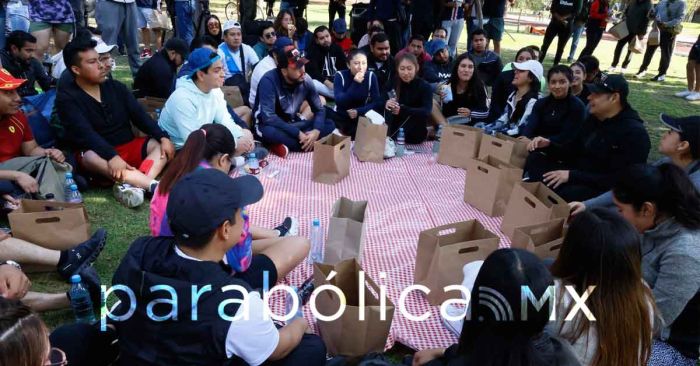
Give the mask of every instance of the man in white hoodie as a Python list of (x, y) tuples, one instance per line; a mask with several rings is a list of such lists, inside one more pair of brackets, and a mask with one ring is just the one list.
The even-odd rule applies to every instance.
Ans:
[(237, 155), (252, 151), (254, 147), (254, 142), (251, 132), (243, 129), (235, 123), (227, 108), (223, 93), (220, 89), (224, 82), (224, 72), (221, 57), (214, 51), (202, 47), (193, 51), (188, 58), (188, 63), (192, 73), (188, 76), (178, 79), (176, 89), (167, 101), (161, 113), (158, 124), (170, 137), (177, 150), (181, 149), (190, 133), (209, 123), (218, 123), (223, 125), (231, 131), (236, 141), (236, 151)]

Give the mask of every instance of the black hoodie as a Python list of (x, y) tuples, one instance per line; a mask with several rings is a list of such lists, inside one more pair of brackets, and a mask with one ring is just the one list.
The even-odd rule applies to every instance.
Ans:
[(338, 71), (347, 69), (347, 65), (345, 55), (342, 49), (336, 44), (333, 42), (329, 48), (323, 47), (314, 42), (307, 48), (307, 57), (310, 61), (306, 66), (306, 70), (313, 79), (321, 82), (328, 81), (333, 82), (336, 72)]

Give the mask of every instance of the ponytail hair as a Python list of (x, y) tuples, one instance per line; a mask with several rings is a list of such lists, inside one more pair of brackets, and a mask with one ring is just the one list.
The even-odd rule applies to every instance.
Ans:
[(159, 183), (157, 191), (161, 194), (168, 194), (172, 188), (181, 178), (195, 169), (204, 160), (208, 161), (221, 154), (228, 154), (233, 156), (235, 149), (235, 142), (232, 133), (224, 126), (220, 124), (205, 124), (201, 128), (190, 133), (182, 149), (168, 166)]
[(636, 211), (640, 210), (645, 202), (653, 203), (656, 207), (658, 212), (667, 216), (672, 217), (683, 226), (688, 229), (700, 229), (700, 194), (685, 171), (675, 165), (668, 163), (657, 167), (646, 165), (636, 165), (631, 167), (620, 179), (613, 189), (613, 194), (618, 201), (627, 204), (631, 204)]

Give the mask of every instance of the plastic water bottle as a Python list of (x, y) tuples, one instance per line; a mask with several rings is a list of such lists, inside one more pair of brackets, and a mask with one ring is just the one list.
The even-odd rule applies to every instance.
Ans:
[(432, 150), (433, 154), (438, 154), (440, 149), (440, 143), (442, 132), (442, 125), (439, 125), (435, 135), (435, 140), (433, 143)]
[(96, 321), (92, 302), (88, 290), (81, 284), (81, 276), (76, 274), (71, 277), (71, 283), (72, 285), (70, 290), (71, 306), (75, 316), (76, 322), (83, 323), (93, 323)]
[(154, 114), (155, 112), (155, 117), (156, 121), (158, 121), (160, 117), (161, 113), (161, 109), (155, 109)]
[(405, 136), (403, 128), (400, 128), (398, 134), (396, 144), (396, 157), (400, 157), (404, 156), (405, 152)]
[(309, 263), (312, 264), (316, 262), (323, 262), (323, 234), (321, 228), (319, 219), (315, 218), (312, 222), (311, 237), (311, 249), (309, 255)]
[(82, 196), (78, 190), (78, 188), (76, 184), (72, 184), (70, 187), (70, 191), (71, 190), (69, 194), (66, 198), (67, 202), (74, 203), (82, 203), (83, 201)]
[(255, 153), (249, 153), (248, 155), (247, 164), (251, 175), (256, 175), (260, 173), (260, 169), (259, 162), (257, 158)]
[(71, 186), (76, 184), (76, 182), (74, 181), (72, 173), (69, 172), (65, 173), (64, 192), (65, 198), (67, 201), (71, 192)]

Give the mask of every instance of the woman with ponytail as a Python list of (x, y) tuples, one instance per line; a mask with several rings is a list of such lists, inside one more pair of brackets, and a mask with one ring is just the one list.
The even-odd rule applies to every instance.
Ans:
[[(235, 144), (233, 136), (227, 128), (220, 124), (205, 124), (198, 130), (193, 131), (188, 137), (183, 147), (163, 175), (152, 199), (150, 209), (150, 227), (152, 236), (168, 236), (172, 235), (167, 219), (166, 210), (169, 194), (174, 185), (187, 174), (197, 169), (217, 169), (226, 173), (230, 171), (235, 150)], [(254, 254), (260, 254), (274, 265), (278, 278), (282, 278), (293, 269), (307, 256), (309, 249), (309, 241), (305, 238), (294, 236), (297, 232), (297, 224), (295, 219), (287, 217), (280, 225), (271, 230), (258, 227), (251, 225), (250, 230), (253, 238), (252, 249)]]
[(664, 164), (657, 166), (635, 165), (623, 174), (613, 189), (613, 200), (621, 215), (642, 234), (641, 248), (643, 277), (653, 292), (660, 315), (663, 320), (663, 329), (654, 345), (649, 365), (682, 365), (695, 366), (699, 356), (700, 338), (700, 194), (684, 170), (673, 164)]

